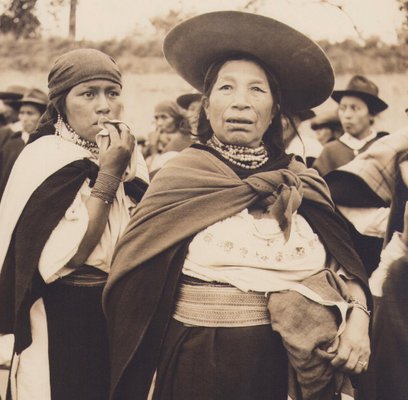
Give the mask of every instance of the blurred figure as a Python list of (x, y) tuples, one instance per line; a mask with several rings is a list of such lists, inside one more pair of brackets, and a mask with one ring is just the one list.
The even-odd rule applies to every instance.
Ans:
[(184, 149), (190, 146), (193, 142), (190, 136), (190, 132), (183, 127), (185, 124), (184, 115), (182, 111), (174, 101), (166, 100), (156, 105), (154, 112), (154, 116), (156, 127), (155, 131), (148, 135), (148, 142), (145, 155), (147, 164), (150, 172), (156, 171), (162, 167), (166, 161), (172, 158)]
[(199, 93), (189, 93), (179, 96), (176, 100), (177, 104), (185, 110), (186, 110), (185, 114), (190, 130), (193, 135), (196, 135), (198, 122), (199, 113), (201, 105), (201, 101), (202, 95)]
[(0, 91), (0, 113), (5, 124), (0, 129), (0, 149), (11, 133), (17, 132), (21, 130), (21, 124), (19, 123), (18, 114), (20, 105), (16, 101), (20, 100), (23, 96), (26, 89), (25, 87), (17, 85), (13, 85), (8, 87), (5, 91)]
[(16, 101), (16, 104), (19, 108), (18, 118), (21, 124), (21, 130), (17, 132), (12, 133), (9, 138), (4, 144), (1, 149), (0, 166), (0, 201), (2, 196), (11, 171), (16, 159), (27, 143), (31, 134), (35, 132), (38, 123), (47, 106), (48, 100), (46, 93), (36, 88), (27, 90), (21, 100)]
[(314, 111), (309, 109), (297, 112), (290, 115), (292, 122), (287, 117), (283, 119), (282, 123), (284, 130), (283, 137), (285, 149), (287, 154), (294, 154), (300, 156), (309, 168), (322, 151), (322, 147), (319, 141), (307, 135), (302, 133), (301, 126), (302, 123), (314, 117), (315, 115)]
[(315, 131), (316, 137), (319, 142), (323, 145), (329, 142), (339, 138), (344, 132), (338, 116), (337, 110), (330, 110), (332, 111), (327, 111), (313, 117), (310, 122), (311, 129)]
[(385, 110), (388, 106), (383, 100), (378, 97), (379, 90), (375, 83), (363, 76), (357, 75), (350, 80), (345, 90), (340, 90), (334, 91), (331, 97), (339, 104), (338, 113), (341, 124), (344, 130), (344, 134), (338, 139), (327, 144), (318, 158), (314, 163), (313, 167), (318, 170), (321, 175), (324, 176), (331, 171), (347, 163), (364, 151), (378, 139), (388, 134), (385, 132), (376, 132), (373, 126), (376, 116), (381, 112)]
[(389, 177), (390, 181), (385, 186), (389, 186), (392, 191), (391, 211), (385, 240), (386, 244), (381, 254), (381, 259), (378, 266), (373, 273), (369, 281), (375, 302), (374, 316), (372, 328), (373, 336), (373, 351), (369, 367), (360, 392), (362, 400), (408, 399), (408, 383), (406, 377), (408, 373), (408, 290), (408, 205), (408, 129), (406, 128), (390, 135), (390, 139), (395, 136), (393, 144), (394, 151), (385, 169), (384, 177)]

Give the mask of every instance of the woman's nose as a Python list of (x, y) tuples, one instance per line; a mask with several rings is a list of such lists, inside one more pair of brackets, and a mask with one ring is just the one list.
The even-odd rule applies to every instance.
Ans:
[(110, 104), (106, 96), (107, 95), (102, 94), (97, 97), (97, 112), (100, 113), (109, 113), (111, 109)]
[(244, 90), (236, 90), (234, 93), (233, 98), (232, 107), (236, 109), (241, 110), (248, 108), (249, 108), (250, 105), (247, 92)]

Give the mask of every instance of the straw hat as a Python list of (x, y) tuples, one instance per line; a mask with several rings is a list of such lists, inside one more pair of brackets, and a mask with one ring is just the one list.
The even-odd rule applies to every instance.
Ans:
[(345, 90), (339, 90), (333, 91), (332, 96), (331, 96), (335, 101), (339, 103), (344, 96), (352, 96), (360, 98), (365, 101), (367, 105), (372, 113), (376, 114), (388, 108), (388, 105), (382, 100), (378, 97), (379, 90), (376, 84), (364, 76), (356, 75), (351, 78)]
[(200, 15), (187, 20), (174, 27), (167, 35), (164, 41), (164, 55), (175, 71), (196, 89), (201, 92), (203, 88), (204, 77), (208, 69), (214, 62), (237, 54), (250, 55), (262, 61), (274, 74), (279, 82), (283, 97), (283, 107), (292, 112), (312, 108), (320, 104), (330, 96), (334, 85), (334, 75), (332, 67), (327, 57), (323, 51), (315, 42), (296, 30), (278, 21), (264, 16), (236, 11), (219, 11)]

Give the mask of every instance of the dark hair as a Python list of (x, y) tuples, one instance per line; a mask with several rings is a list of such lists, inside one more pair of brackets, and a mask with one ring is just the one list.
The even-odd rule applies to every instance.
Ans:
[[(234, 54), (214, 62), (209, 68), (205, 76), (203, 88), (203, 95), (208, 98), (211, 93), (218, 76), (219, 72), (224, 64), (229, 61), (238, 61), (240, 60), (253, 62), (261, 67), (265, 72), (274, 102), (274, 111), (276, 112), (271, 123), (263, 135), (263, 141), (272, 156), (280, 154), (285, 150), (283, 140), (282, 115), (291, 121), (293, 121), (289, 114), (282, 109), (282, 93), (278, 82), (275, 76), (272, 72), (262, 61), (251, 55), (243, 54)], [(203, 105), (201, 105), (198, 122), (197, 133), (198, 138), (201, 143), (205, 143), (213, 136), (213, 131), (209, 122), (206, 117)]]

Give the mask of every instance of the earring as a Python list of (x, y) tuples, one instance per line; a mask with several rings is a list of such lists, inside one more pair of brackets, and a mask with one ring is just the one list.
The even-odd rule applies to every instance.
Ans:
[(56, 126), (55, 134), (58, 136), (60, 136), (62, 131), (62, 127), (64, 122), (63, 123), (63, 119), (60, 113), (58, 113), (58, 116)]

